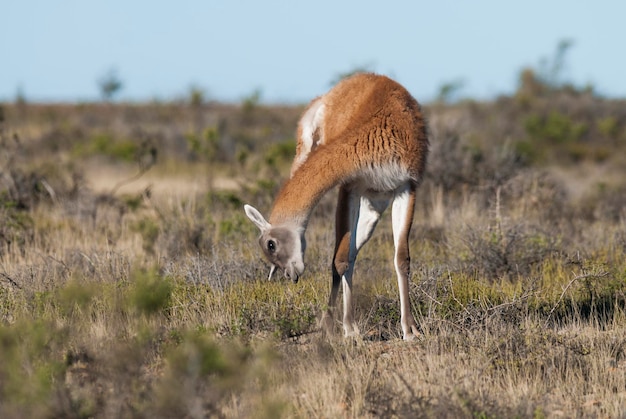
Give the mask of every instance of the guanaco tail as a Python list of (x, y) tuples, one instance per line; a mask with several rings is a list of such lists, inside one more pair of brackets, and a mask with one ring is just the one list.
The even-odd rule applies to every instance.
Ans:
[(409, 247), (409, 235), (412, 224), (417, 189), (425, 168), (429, 145), (425, 123), (419, 104), (400, 84), (382, 75), (368, 74), (357, 74), (342, 81), (324, 95), (313, 100), (305, 110), (298, 124), (296, 155), (292, 165), (290, 177), (279, 192), (268, 220), (254, 207), (245, 204), (245, 213), (261, 232), (259, 242), (265, 257), (271, 263), (270, 278), (276, 269), (282, 270), (287, 277), (296, 282), (304, 271), (305, 233), (311, 213), (323, 195), (334, 187), (339, 186), (335, 225), (336, 241), (332, 263), (332, 285), (327, 309), (323, 314), (321, 323), (324, 330), (331, 333), (334, 323), (333, 317), (340, 284), (343, 292), (343, 327), (345, 336), (359, 335), (359, 331), (354, 321), (352, 295), (352, 282), (355, 262), (358, 252), (369, 239), (384, 210), (392, 203), (392, 225), (395, 250), (394, 262), (399, 288), (403, 338), (410, 341), (419, 335), (417, 324), (410, 310), (409, 295), (410, 262)]

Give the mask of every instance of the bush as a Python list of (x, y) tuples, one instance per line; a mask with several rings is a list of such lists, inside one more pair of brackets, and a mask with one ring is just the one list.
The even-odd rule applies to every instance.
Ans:
[(107, 133), (99, 133), (82, 143), (77, 143), (72, 150), (75, 157), (81, 157), (104, 156), (116, 160), (127, 162), (131, 162), (135, 161), (139, 150), (138, 144), (132, 140), (116, 138), (113, 134)]
[(0, 259), (6, 252), (10, 252), (16, 249), (25, 249), (28, 243), (32, 241), (34, 236), (34, 223), (30, 214), (17, 202), (9, 198), (6, 192), (0, 191)]
[(467, 261), (470, 269), (487, 278), (493, 280), (504, 277), (512, 280), (519, 277), (527, 276), (546, 259), (559, 252), (558, 239), (535, 226), (524, 224), (497, 226), (489, 229), (469, 228), (464, 240), (470, 256)]
[(524, 124), (528, 138), (518, 143), (518, 148), (531, 163), (545, 163), (547, 159), (561, 159), (565, 157), (570, 161), (577, 162), (592, 157), (596, 160), (599, 155), (590, 153), (593, 149), (581, 142), (589, 131), (589, 127), (586, 122), (577, 122), (567, 115), (553, 110), (546, 115), (532, 114), (526, 117)]
[(138, 272), (134, 274), (133, 281), (133, 289), (130, 295), (130, 300), (132, 304), (140, 313), (148, 315), (153, 315), (165, 312), (170, 307), (172, 294), (173, 286), (170, 280), (157, 274), (155, 271), (148, 271), (144, 272)]

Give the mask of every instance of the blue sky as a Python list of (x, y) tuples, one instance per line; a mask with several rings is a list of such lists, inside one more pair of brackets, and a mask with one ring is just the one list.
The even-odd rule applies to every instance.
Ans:
[(14, 100), (19, 90), (30, 101), (86, 101), (99, 99), (98, 79), (113, 68), (124, 85), (119, 99), (137, 101), (156, 99), (167, 100), (186, 96), (191, 85), (205, 89), (208, 99), (238, 101), (259, 89), (265, 102), (305, 102), (327, 90), (338, 74), (361, 66), (392, 76), (406, 86), (419, 101), (433, 100), (442, 84), (462, 80), (461, 96), (486, 99), (513, 92), (521, 67), (537, 67), (542, 57), (551, 57), (559, 41), (569, 39), (575, 43), (567, 55), (563, 78), (578, 85), (592, 84), (601, 95), (626, 98), (626, 20), (626, 1), (531, 0), (511, 2), (491, 0), (441, 1), (360, 1), (318, 0), (314, 2), (269, 0), (183, 0), (175, 1), (117, 0), (3, 0), (0, 15), (0, 100)]

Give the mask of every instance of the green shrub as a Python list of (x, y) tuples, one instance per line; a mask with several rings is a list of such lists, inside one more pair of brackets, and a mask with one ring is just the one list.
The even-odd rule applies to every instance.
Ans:
[(143, 250), (150, 254), (154, 253), (154, 249), (155, 245), (160, 233), (160, 228), (159, 224), (155, 221), (149, 218), (143, 218), (138, 221), (132, 226), (133, 231), (137, 232), (141, 235), (143, 242)]
[(186, 134), (185, 138), (187, 142), (187, 146), (191, 154), (192, 159), (204, 161), (213, 162), (218, 156), (220, 150), (219, 143), (219, 133), (217, 127), (209, 127), (204, 130), (201, 135), (191, 132)]
[(316, 323), (316, 309), (309, 304), (301, 305), (290, 303), (292, 304), (281, 305), (280, 309), (273, 321), (275, 329), (274, 334), (277, 338), (282, 339), (297, 337), (310, 332)]
[(171, 370), (178, 376), (182, 377), (196, 375), (200, 377), (207, 377), (214, 374), (223, 376), (234, 373), (237, 369), (237, 365), (231, 364), (228, 356), (210, 336), (205, 333), (199, 332), (188, 332), (183, 337), (178, 345), (170, 350), (167, 356)]
[(220, 221), (218, 227), (218, 235), (223, 238), (230, 236), (243, 234), (246, 235), (253, 235), (257, 231), (255, 227), (244, 214), (243, 211), (239, 211), (232, 214), (231, 216)]
[(100, 133), (94, 135), (89, 139), (82, 143), (75, 144), (73, 151), (73, 156), (78, 157), (105, 156), (114, 160), (118, 160), (126, 162), (131, 162), (136, 159), (139, 148), (136, 142), (132, 140), (118, 138), (108, 133)]
[(75, 314), (81, 315), (85, 309), (89, 308), (92, 303), (97, 292), (93, 284), (87, 284), (76, 281), (72, 281), (57, 290), (55, 297), (55, 299), (60, 308), (62, 313), (68, 316), (77, 315)]
[(547, 116), (543, 116), (535, 114), (528, 116), (525, 121), (525, 126), (526, 132), (531, 139), (538, 144), (542, 141), (546, 141), (550, 144), (563, 144), (578, 141), (587, 132), (588, 127), (585, 123), (573, 121), (570, 117), (557, 111), (552, 111)]
[(223, 190), (217, 190), (211, 191), (207, 194), (207, 200), (209, 205), (214, 209), (216, 205), (228, 209), (239, 209), (243, 206), (243, 202), (237, 193), (233, 191)]
[(159, 275), (155, 270), (136, 272), (133, 278), (133, 287), (130, 293), (130, 301), (133, 307), (137, 309), (139, 313), (150, 315), (161, 313), (170, 307), (173, 288), (173, 285), (170, 279)]
[(597, 120), (597, 125), (598, 129), (602, 135), (611, 139), (616, 138), (619, 132), (619, 127), (617, 118), (612, 116), (608, 116)]
[(291, 162), (295, 155), (296, 149), (296, 141), (291, 139), (286, 141), (285, 141), (271, 145), (265, 153), (264, 156), (265, 162), (268, 166), (273, 167), (277, 167), (282, 164), (282, 165), (287, 164)]
[(11, 325), (0, 325), (0, 356), (3, 360), (0, 364), (0, 416), (11, 415), (15, 417), (42, 417), (49, 413), (51, 404), (59, 394), (58, 383), (62, 381), (66, 366), (59, 353), (62, 343), (66, 340), (68, 331), (57, 327), (53, 322), (38, 321), (26, 322), (21, 321)]
[(34, 233), (34, 221), (28, 211), (24, 208), (20, 208), (20, 204), (16, 201), (9, 198), (7, 194), (0, 191), (0, 257), (4, 254), (5, 250), (9, 250), (13, 248), (18, 249), (24, 249), (28, 243), (32, 240)]

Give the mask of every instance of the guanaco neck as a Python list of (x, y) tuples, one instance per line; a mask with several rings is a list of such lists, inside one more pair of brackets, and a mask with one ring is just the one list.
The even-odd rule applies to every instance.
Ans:
[(349, 178), (358, 169), (350, 157), (355, 151), (350, 152), (346, 145), (333, 143), (321, 147), (311, 152), (308, 158), (292, 175), (282, 187), (274, 203), (269, 222), (274, 225), (285, 224), (291, 224), (297, 228), (306, 229), (311, 213), (323, 195), (335, 186)]

